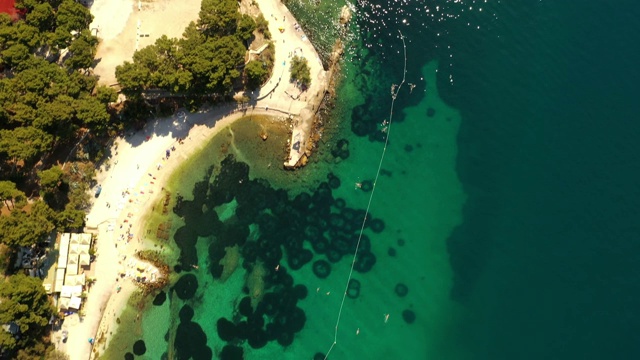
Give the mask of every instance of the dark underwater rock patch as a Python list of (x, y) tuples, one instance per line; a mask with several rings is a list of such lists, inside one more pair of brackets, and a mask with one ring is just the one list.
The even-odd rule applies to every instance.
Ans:
[(318, 260), (314, 262), (313, 267), (313, 271), (314, 273), (317, 277), (322, 279), (326, 278), (330, 275), (331, 271), (331, 266), (328, 261), (322, 260)]
[(194, 313), (194, 309), (190, 306), (185, 304), (180, 310), (179, 313), (179, 317), (182, 323), (183, 322), (189, 322), (193, 319)]
[(334, 249), (329, 249), (326, 253), (327, 259), (332, 263), (336, 263), (341, 260), (342, 256), (342, 254), (338, 251)]
[(416, 317), (415, 313), (411, 310), (407, 309), (402, 312), (402, 316), (405, 322), (409, 324), (411, 324), (415, 321)]
[(160, 291), (154, 298), (153, 302), (152, 302), (154, 306), (159, 306), (163, 305), (167, 298), (167, 296), (165, 292), (164, 291)]
[(347, 297), (352, 298), (350, 299), (355, 299), (359, 297), (361, 285), (359, 281), (353, 278), (349, 280), (349, 281), (347, 289)]
[(134, 360), (135, 358), (134, 354), (130, 352), (126, 352), (128, 353), (125, 353), (124, 358), (126, 360)]
[(360, 183), (360, 189), (365, 192), (369, 192), (372, 191), (373, 187), (373, 182), (370, 180), (365, 180)]
[(292, 333), (286, 332), (281, 332), (279, 336), (277, 337), (277, 341), (281, 346), (286, 347), (292, 344), (293, 343), (293, 339), (294, 337)]
[(311, 243), (313, 249), (316, 254), (322, 254), (326, 253), (327, 249), (329, 248), (329, 244), (328, 240), (322, 237), (312, 242), (312, 245)]
[(187, 300), (192, 298), (195, 294), (198, 288), (198, 282), (196, 276), (192, 274), (186, 274), (180, 277), (180, 278), (174, 286), (175, 291), (177, 296), (182, 300)]
[(396, 295), (400, 297), (405, 297), (408, 293), (409, 289), (408, 288), (405, 284), (401, 283), (398, 283), (395, 287), (394, 292), (395, 290)]
[(327, 177), (328, 179), (328, 183), (331, 189), (335, 189), (334, 190), (340, 187), (341, 183), (340, 179), (335, 175), (333, 173), (329, 173)]
[(224, 341), (231, 342), (236, 336), (236, 327), (233, 322), (230, 321), (225, 318), (220, 318), (217, 322), (217, 331), (220, 338)]
[(308, 290), (306, 286), (302, 284), (298, 284), (293, 287), (296, 297), (300, 300), (302, 300), (306, 298), (308, 294)]
[(363, 251), (358, 253), (356, 257), (356, 261), (354, 265), (354, 270), (355, 270), (361, 273), (365, 273), (371, 270), (371, 268), (375, 265), (376, 261), (376, 257), (372, 253), (367, 251)]
[(339, 158), (346, 159), (349, 155), (349, 144), (348, 140), (344, 139), (341, 139), (337, 141), (337, 143), (332, 147), (331, 151), (331, 155), (335, 158)]
[(253, 309), (251, 303), (251, 298), (247, 296), (240, 301), (238, 309), (240, 314), (247, 317), (251, 316), (253, 313)]
[(144, 341), (143, 340), (139, 340), (135, 342), (133, 346), (133, 353), (136, 355), (140, 356), (145, 354), (146, 352), (146, 346)]
[[(206, 345), (206, 337), (199, 325), (193, 322), (193, 309), (185, 305), (180, 312), (181, 322), (176, 333), (175, 347), (178, 358), (202, 359), (214, 356), (227, 359), (243, 358), (242, 346), (258, 349), (273, 341), (286, 348), (296, 340), (295, 334), (304, 328), (307, 316), (298, 303), (307, 299), (309, 289), (303, 284), (295, 284), (292, 273), (309, 263), (317, 277), (326, 278), (330, 276), (332, 264), (342, 260), (351, 261), (358, 247), (355, 271), (367, 272), (376, 264), (376, 257), (372, 252), (370, 238), (359, 231), (366, 214), (363, 209), (350, 208), (344, 199), (334, 198), (334, 190), (342, 186), (340, 179), (332, 173), (313, 190), (290, 197), (284, 189), (275, 190), (264, 180), (249, 180), (249, 167), (229, 156), (222, 161), (214, 179), (213, 167), (209, 169), (201, 181), (193, 188), (193, 200), (182, 199), (174, 211), (182, 216), (186, 225), (176, 231), (176, 238), (181, 250), (178, 270), (194, 271), (190, 267), (197, 262), (196, 241), (205, 234), (209, 238), (208, 255), (209, 270), (213, 278), (218, 278), (223, 270), (219, 262), (226, 254), (225, 247), (239, 245), (242, 267), (250, 272), (261, 263), (266, 272), (264, 276), (265, 295), (254, 309), (251, 305), (251, 291), (246, 285), (236, 303), (233, 318), (214, 319), (219, 338), (228, 343), (215, 356)], [(198, 282), (194, 274), (182, 274), (172, 290), (185, 299), (193, 298), (197, 292)], [(234, 201), (238, 204), (234, 216), (221, 221), (215, 211), (217, 205)], [(344, 158), (349, 156), (349, 142), (342, 138), (331, 149), (333, 157)], [(378, 122), (363, 113), (362, 122), (369, 136), (378, 132)], [(347, 287), (347, 297), (354, 299), (360, 295), (360, 282), (352, 278)], [(382, 232), (385, 223), (369, 214), (371, 220), (366, 223), (372, 232)], [(373, 181), (364, 180), (362, 191), (373, 191)], [(211, 219), (212, 225), (204, 224)]]
[(223, 360), (242, 360), (243, 358), (243, 349), (240, 347), (232, 345), (228, 345), (224, 346), (220, 354), (220, 359)]
[(370, 219), (372, 220), (367, 221), (367, 224), (370, 229), (375, 233), (380, 233), (385, 229), (385, 225), (383, 220), (375, 218)]
[(255, 349), (259, 349), (265, 346), (268, 342), (267, 335), (265, 331), (261, 329), (258, 329), (252, 332), (251, 332), (249, 337), (248, 338), (248, 345)]
[(191, 322), (182, 322), (177, 326), (175, 341), (175, 351), (176, 349), (178, 359), (187, 359), (191, 358), (198, 359), (205, 359), (206, 357), (212, 351), (206, 346), (207, 340), (206, 335), (198, 323)]

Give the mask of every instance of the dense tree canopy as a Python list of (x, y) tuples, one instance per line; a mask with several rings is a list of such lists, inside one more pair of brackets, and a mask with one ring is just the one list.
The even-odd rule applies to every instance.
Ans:
[(49, 150), (53, 140), (52, 136), (43, 131), (31, 126), (19, 127), (12, 130), (0, 130), (0, 154), (4, 154), (14, 161), (24, 161), (25, 164), (30, 164), (47, 150)]
[[(110, 117), (105, 100), (113, 98), (113, 94), (101, 92), (101, 99), (92, 96), (98, 78), (74, 70), (92, 67), (97, 41), (88, 29), (92, 16), (87, 8), (75, 0), (18, 0), (15, 6), (24, 10), (24, 16), (14, 21), (6, 14), (0, 14), (0, 68), (5, 76), (0, 79), (0, 168), (6, 166), (12, 169), (5, 174), (26, 171), (39, 160), (53, 151), (58, 144), (64, 144), (77, 135), (80, 128), (89, 129), (95, 134), (100, 134), (110, 128)], [(57, 60), (64, 61), (65, 68), (58, 65)], [(58, 58), (58, 54), (65, 54), (64, 58)], [(48, 54), (46, 59), (42, 54)]]
[(15, 349), (27, 347), (37, 341), (44, 332), (54, 309), (47, 296), (43, 287), (40, 279), (19, 274), (11, 276), (2, 281), (0, 285), (0, 324), (8, 324), (13, 323), (17, 325), (19, 329), (20, 337), (16, 339), (10, 332), (0, 331), (0, 347), (10, 351)]
[(98, 43), (98, 39), (87, 30), (83, 30), (71, 44), (68, 49), (71, 55), (65, 62), (65, 65), (72, 69), (84, 69), (89, 68), (92, 66), (94, 59), (96, 47)]
[(269, 71), (266, 65), (261, 61), (253, 60), (255, 61), (251, 61), (246, 65), (244, 70), (248, 88), (253, 90), (259, 87), (268, 77)]
[(88, 9), (83, 5), (73, 0), (63, 0), (61, 4), (58, 7), (55, 20), (57, 27), (68, 32), (76, 31), (77, 32), (87, 29), (93, 18)]
[(256, 27), (257, 31), (263, 35), (266, 40), (271, 39), (271, 34), (268, 28), (268, 21), (264, 18), (263, 14), (261, 14), (256, 18), (255, 23), (256, 21)]
[(47, 170), (43, 170), (38, 173), (38, 176), (40, 180), (40, 185), (43, 190), (48, 192), (52, 192), (56, 191), (62, 182), (63, 172), (60, 166), (53, 166)]
[(303, 57), (294, 56), (292, 60), (290, 69), (291, 73), (291, 79), (299, 83), (300, 85), (308, 87), (311, 83), (310, 70), (307, 59)]
[(242, 14), (237, 24), (237, 34), (240, 39), (247, 41), (251, 38), (253, 33), (257, 26), (256, 23), (252, 17), (246, 14)]
[(250, 39), (257, 26), (255, 21), (249, 15), (240, 15), (236, 0), (203, 0), (201, 6), (200, 17), (197, 24), (192, 22), (185, 30), (181, 39), (171, 39), (164, 36), (160, 38), (152, 45), (135, 52), (132, 62), (126, 62), (116, 68), (116, 76), (120, 85), (128, 95), (135, 95), (149, 89), (161, 89), (174, 93), (201, 95), (212, 94), (226, 95), (232, 92), (234, 84), (241, 76), (247, 48), (244, 42)]
[(25, 199), (25, 194), (21, 191), (17, 189), (16, 184), (10, 181), (0, 181), (0, 201), (4, 204), (10, 209), (15, 208), (15, 202), (17, 201), (19, 202)]
[(198, 24), (204, 33), (206, 35), (210, 37), (220, 37), (234, 34), (236, 30), (240, 15), (238, 11), (238, 5), (236, 0), (203, 0), (201, 4), (201, 9), (199, 15), (199, 19)]
[(16, 208), (12, 210), (9, 216), (0, 216), (0, 241), (9, 247), (26, 246), (30, 246), (38, 243), (46, 239), (46, 238), (55, 227), (54, 221), (56, 218), (56, 214), (47, 204), (41, 201), (37, 201), (33, 203), (29, 212)]
[(101, 85), (96, 88), (96, 96), (97, 100), (106, 105), (117, 100), (118, 95), (117, 92), (113, 88)]

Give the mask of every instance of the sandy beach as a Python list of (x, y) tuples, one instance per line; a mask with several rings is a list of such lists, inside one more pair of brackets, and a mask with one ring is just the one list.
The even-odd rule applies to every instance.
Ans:
[[(97, 279), (87, 296), (82, 320), (76, 315), (66, 318), (63, 327), (53, 337), (59, 339), (61, 330), (69, 331), (67, 343), (57, 341), (56, 345), (74, 360), (88, 359), (94, 355), (89, 339), (105, 336), (106, 342), (95, 346), (101, 349), (108, 345), (110, 335), (117, 327), (117, 320), (135, 287), (131, 280), (119, 278), (118, 273), (124, 268), (135, 266), (131, 260), (136, 252), (146, 247), (143, 220), (162, 193), (163, 187), (172, 172), (183, 161), (203, 147), (210, 138), (234, 121), (246, 115), (290, 116), (294, 121), (293, 134), (307, 132), (311, 123), (310, 117), (327, 85), (327, 77), (317, 53), (302, 31), (294, 30), (295, 20), (283, 4), (276, 0), (258, 0), (259, 7), (270, 23), (269, 27), (276, 47), (276, 66), (270, 80), (260, 89), (251, 93), (256, 105), (250, 109), (240, 110), (234, 105), (205, 109), (197, 113), (179, 111), (171, 117), (149, 121), (143, 130), (116, 138), (110, 150), (111, 158), (100, 169), (97, 180), (102, 189), (100, 196), (96, 198), (86, 220), (86, 230), (97, 234), (95, 272)], [(102, 58), (94, 70), (103, 84), (111, 85), (115, 82), (114, 67), (131, 58), (137, 46), (148, 46), (164, 33), (171, 37), (178, 37), (189, 22), (197, 19), (200, 4), (198, 0), (169, 0), (139, 3), (131, 0), (96, 0), (90, 8), (95, 18), (91, 28), (97, 28), (100, 41), (97, 58)], [(289, 79), (289, 60), (295, 53), (306, 56), (311, 70), (312, 84), (303, 94)], [(149, 37), (139, 38), (140, 28), (149, 30)], [(279, 27), (286, 27), (284, 32), (277, 31)]]

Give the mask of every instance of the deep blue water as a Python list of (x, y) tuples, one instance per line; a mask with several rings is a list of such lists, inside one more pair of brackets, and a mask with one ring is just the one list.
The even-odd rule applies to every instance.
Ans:
[(450, 299), (463, 305), (466, 315), (455, 325), (457, 334), (451, 338), (474, 359), (569, 359), (636, 358), (640, 356), (638, 299), (640, 295), (640, 234), (638, 223), (640, 164), (638, 157), (640, 134), (637, 82), (640, 78), (639, 21), (640, 5), (630, 1), (615, 2), (585, 1), (577, 3), (547, 1), (361, 2), (362, 9), (372, 14), (362, 26), (383, 40), (368, 42), (386, 64), (380, 67), (398, 71), (397, 59), (391, 56), (398, 46), (394, 31), (398, 27), (409, 41), (410, 71), (434, 59), (440, 61), (438, 89), (443, 100), (461, 113), (456, 170), (468, 197), (463, 209), (463, 221), (446, 241), (454, 274)]

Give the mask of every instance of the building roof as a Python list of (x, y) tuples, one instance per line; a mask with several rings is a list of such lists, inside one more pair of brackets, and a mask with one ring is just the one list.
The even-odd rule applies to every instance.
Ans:
[(9, 15), (12, 19), (13, 20), (17, 20), (19, 15), (18, 16), (18, 11), (15, 7), (15, 1), (13, 0), (0, 0), (0, 13), (5, 13)]
[(78, 275), (79, 271), (79, 266), (89, 266), (91, 261), (89, 253), (92, 238), (92, 234), (62, 233), (60, 240), (58, 263), (54, 282), (47, 291), (56, 292), (62, 292), (62, 288), (69, 285), (74, 286), (81, 286), (85, 284), (86, 278), (84, 274)]
[(89, 266), (90, 264), (90, 256), (87, 252), (87, 254), (80, 254), (79, 257), (79, 265), (82, 266)]
[(53, 286), (53, 292), (60, 292), (64, 284), (65, 274), (65, 269), (57, 269), (56, 272), (55, 280)]
[(68, 233), (63, 233), (61, 236), (59, 251), (58, 266), (58, 268), (66, 268), (67, 264), (68, 256), (70, 241), (70, 234)]
[(60, 297), (65, 298), (69, 298), (75, 296), (81, 296), (82, 294), (82, 285), (76, 285), (72, 286), (68, 285), (64, 285), (61, 290), (60, 295)]
[(75, 275), (66, 274), (65, 279), (64, 285), (66, 286), (70, 286), (85, 285), (86, 279), (86, 277), (84, 273), (83, 274)]
[(82, 301), (80, 297), (73, 296), (75, 297), (71, 297), (70, 301), (69, 302), (68, 308), (79, 310), (81, 306), (81, 303)]

